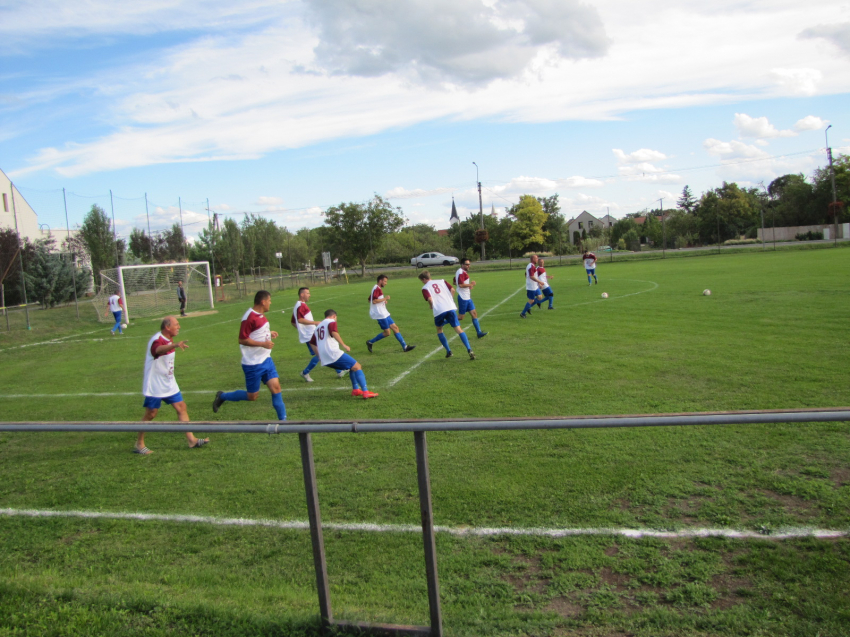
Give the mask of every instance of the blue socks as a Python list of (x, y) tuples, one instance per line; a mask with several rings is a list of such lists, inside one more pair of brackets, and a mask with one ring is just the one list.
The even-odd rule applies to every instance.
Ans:
[(356, 375), (357, 374), (353, 371), (349, 370), (349, 376), (352, 387), (353, 390), (357, 390), (359, 388), (358, 385), (358, 381)]
[(350, 372), (350, 375), (356, 375), (356, 380), (359, 386), (364, 392), (367, 391), (367, 387), (366, 382), (365, 375), (362, 369), (355, 372)]
[(382, 332), (368, 342), (374, 343), (373, 344), (385, 338), (383, 332)]
[(311, 359), (308, 365), (304, 370), (302, 373), (305, 375), (309, 373), (311, 370), (315, 368), (319, 361), (319, 357), (314, 355)]
[(221, 399), (225, 401), (234, 402), (243, 401), (247, 401), (247, 391), (243, 390), (235, 390), (237, 391), (227, 392), (222, 394)]
[(479, 322), (477, 318), (472, 318), (472, 323), (475, 329), (477, 334), (479, 335), (482, 333), (481, 330)]
[(526, 314), (532, 307), (532, 303), (527, 302), (523, 311), (521, 312), (524, 314)]
[(406, 343), (400, 332), (396, 333), (395, 332), (395, 337), (401, 345), (403, 349), (406, 348)]
[(443, 346), (445, 348), (447, 352), (451, 351), (449, 347), (448, 342), (446, 338), (444, 333), (440, 332), (439, 334), (438, 332), (438, 338)]
[(272, 404), (277, 414), (279, 420), (286, 420), (286, 411), (281, 392), (276, 394), (272, 394)]
[(459, 335), (460, 338), (467, 350), (467, 351), (471, 351), (471, 346), (470, 346), (468, 338), (465, 332), (461, 332)]

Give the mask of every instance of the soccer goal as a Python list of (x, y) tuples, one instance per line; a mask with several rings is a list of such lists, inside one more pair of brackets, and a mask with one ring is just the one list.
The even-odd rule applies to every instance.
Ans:
[(124, 302), (126, 320), (133, 318), (156, 317), (178, 313), (180, 308), (177, 292), (177, 282), (182, 281), (187, 300), (185, 312), (214, 308), (214, 302), (209, 262), (171, 263), (125, 266), (114, 269), (100, 271), (101, 284), (93, 305), (101, 322), (110, 322), (113, 318), (104, 318), (103, 313), (106, 301), (113, 294), (118, 294)]

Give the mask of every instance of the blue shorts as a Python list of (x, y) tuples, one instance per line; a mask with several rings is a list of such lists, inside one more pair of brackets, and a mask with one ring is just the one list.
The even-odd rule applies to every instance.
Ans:
[(444, 312), (435, 317), (434, 321), (435, 325), (439, 328), (448, 323), (453, 327), (459, 327), (459, 322), (457, 314), (455, 310), (449, 310), (451, 311)]
[(145, 396), (143, 407), (150, 409), (159, 409), (162, 402), (164, 402), (169, 405), (181, 402), (184, 400), (181, 393), (179, 392), (171, 396), (165, 398)]
[(472, 299), (467, 300), (458, 298), (458, 315), (465, 315), (470, 311), (475, 309)]
[(242, 365), (246, 383), (246, 389), (248, 393), (255, 393), (260, 390), (261, 382), (267, 384), (269, 380), (280, 377), (279, 376), (272, 359), (270, 355), (263, 363), (256, 365)]
[(542, 291), (542, 295), (543, 293), (544, 297), (549, 297), (554, 295), (553, 291), (552, 291), (551, 287), (547, 287), (543, 290)]
[(527, 298), (530, 300), (535, 300), (541, 293), (538, 288), (537, 290), (527, 290)]
[(388, 317), (381, 319), (377, 319), (377, 321), (382, 330), (390, 329), (390, 326), (394, 324), (394, 322), (390, 315)]
[(344, 371), (349, 370), (355, 365), (357, 364), (357, 361), (350, 356), (349, 354), (343, 353), (342, 356), (332, 363), (326, 366), (331, 368)]
[(587, 274), (590, 275), (595, 275), (595, 268), (589, 268), (591, 269), (586, 269)]

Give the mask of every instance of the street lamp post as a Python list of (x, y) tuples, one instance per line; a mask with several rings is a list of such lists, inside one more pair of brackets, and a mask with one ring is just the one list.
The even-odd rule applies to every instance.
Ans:
[[(485, 229), (483, 219), (483, 208), (481, 187), (481, 183), (479, 179), (479, 168), (476, 162), (472, 162), (476, 167), (476, 178), (479, 197), (480, 221), (480, 229), (483, 230)], [(480, 244), (481, 248), (481, 259), (482, 261), (486, 260), (485, 242), (482, 241)]]
[(830, 172), (831, 184), (833, 195), (833, 205), (832, 205), (834, 220), (834, 242), (837, 246), (838, 222), (838, 215), (837, 196), (835, 182), (832, 152), (828, 142), (828, 130), (832, 127), (831, 123), (825, 130), (826, 149), (830, 167)]
[(660, 203), (660, 207), (662, 220), (663, 236), (663, 244), (662, 248), (663, 258), (666, 258), (666, 226), (664, 214), (663, 209), (663, 198), (659, 199)]

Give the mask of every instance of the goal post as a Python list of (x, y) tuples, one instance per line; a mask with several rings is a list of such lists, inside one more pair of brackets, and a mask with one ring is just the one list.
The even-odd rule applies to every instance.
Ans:
[(94, 303), (100, 321), (109, 321), (102, 314), (102, 308), (109, 296), (116, 293), (123, 299), (125, 320), (152, 317), (158, 317), (179, 312), (180, 304), (177, 295), (177, 282), (182, 281), (186, 299), (186, 312), (215, 308), (209, 261), (200, 262), (170, 263), (124, 266), (100, 272), (101, 284)]

